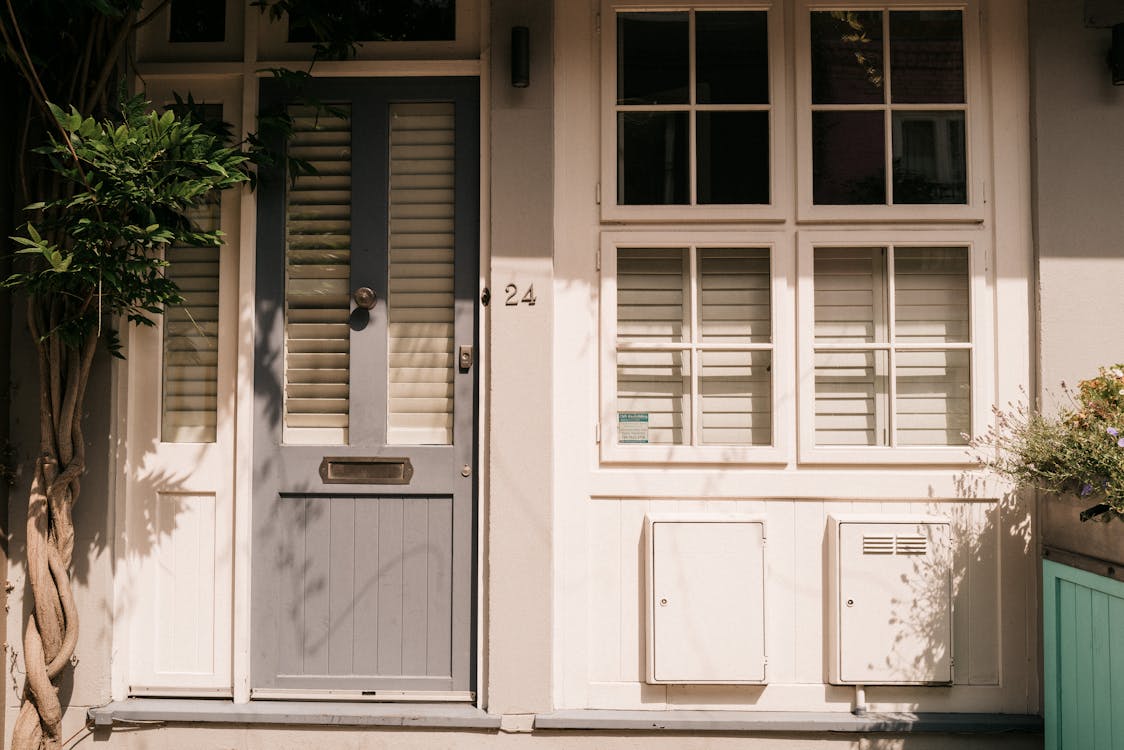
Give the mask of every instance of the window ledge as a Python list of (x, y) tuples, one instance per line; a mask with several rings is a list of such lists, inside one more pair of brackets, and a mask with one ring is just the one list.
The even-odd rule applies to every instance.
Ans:
[(108, 727), (116, 723), (199, 723), (409, 727), (449, 729), (499, 730), (500, 715), (490, 715), (474, 706), (446, 704), (358, 703), (306, 701), (256, 701), (246, 704), (235, 704), (227, 700), (201, 699), (161, 699), (133, 698), (89, 709), (88, 718), (98, 727)]
[(838, 712), (720, 711), (689, 710), (643, 711), (586, 709), (561, 711), (535, 716), (535, 730), (613, 730), (673, 732), (766, 733), (840, 732), (853, 733), (950, 733), (1043, 732), (1043, 718), (1036, 715), (956, 713), (870, 713), (858, 715)]

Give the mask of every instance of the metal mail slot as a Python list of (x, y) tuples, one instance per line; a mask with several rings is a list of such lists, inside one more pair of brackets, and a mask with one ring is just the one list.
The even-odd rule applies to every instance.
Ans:
[(365, 484), (408, 485), (413, 477), (413, 468), (409, 457), (324, 457), (318, 470), (324, 484)]

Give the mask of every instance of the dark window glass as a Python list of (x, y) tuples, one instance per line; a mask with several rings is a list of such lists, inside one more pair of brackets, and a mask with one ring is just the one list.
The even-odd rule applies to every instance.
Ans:
[(885, 139), (883, 111), (820, 111), (812, 113), (813, 165), (813, 201), (817, 204), (884, 204), (886, 200), (885, 177)]
[(770, 163), (769, 120), (767, 112), (698, 112), (697, 117), (697, 199), (699, 204), (768, 204), (770, 199)]
[(890, 64), (892, 101), (896, 103), (961, 103), (965, 101), (962, 15), (960, 11), (910, 11), (890, 13)]
[(768, 104), (769, 98), (767, 12), (697, 12), (696, 17), (696, 98), (698, 103), (741, 103)]
[(882, 14), (877, 11), (819, 11), (811, 13), (812, 98), (814, 104), (884, 103), (883, 41)]
[(947, 111), (929, 112), (899, 112), (893, 112), (894, 127), (893, 158), (894, 202), (898, 204), (963, 204), (967, 202), (964, 139), (964, 113)]
[(169, 41), (177, 43), (221, 42), (225, 39), (225, 23), (226, 17), (225, 0), (172, 0), (170, 7)]
[(344, 28), (352, 30), (356, 41), (455, 41), (455, 0), (325, 0), (321, 5), (310, 5), (301, 11), (289, 13), (289, 42), (318, 42), (314, 28)]
[(689, 147), (688, 114), (684, 112), (618, 112), (618, 203), (632, 205), (684, 204), (689, 203)]
[(618, 15), (617, 97), (620, 104), (654, 104), (687, 103), (689, 90), (689, 33), (688, 14), (683, 12), (646, 12), (642, 13), (622, 13)]

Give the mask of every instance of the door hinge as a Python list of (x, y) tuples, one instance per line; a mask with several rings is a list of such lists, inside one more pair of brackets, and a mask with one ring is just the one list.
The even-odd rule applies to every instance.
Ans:
[(601, 269), (601, 251), (599, 247), (595, 252), (595, 270), (600, 271)]
[(594, 27), (596, 35), (601, 33), (601, 13), (596, 13), (594, 17)]
[(601, 183), (597, 181), (595, 188), (595, 203), (600, 206), (602, 201), (601, 188)]
[(595, 424), (595, 443), (600, 445), (601, 441), (601, 425), (599, 422)]

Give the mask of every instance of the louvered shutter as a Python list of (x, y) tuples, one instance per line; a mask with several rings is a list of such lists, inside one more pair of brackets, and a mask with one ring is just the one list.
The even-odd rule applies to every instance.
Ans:
[[(617, 344), (636, 345), (617, 354), (617, 413), (643, 415), (648, 424), (647, 443), (682, 444), (690, 441), (691, 356), (688, 348), (667, 346), (684, 342), (690, 336), (689, 308), (686, 281), (689, 277), (687, 249), (653, 249), (623, 248), (618, 251), (617, 287)], [(665, 345), (661, 350), (646, 350), (640, 346)]]
[(885, 445), (886, 420), (884, 401), (887, 390), (887, 355), (885, 351), (866, 349), (847, 350), (844, 345), (869, 344), (885, 340), (882, 248), (817, 248), (814, 259), (815, 343), (843, 345), (838, 348), (820, 349), (815, 352), (815, 419), (816, 443), (820, 445)]
[[(167, 277), (179, 286), (183, 302), (167, 308), (164, 316), (162, 349), (163, 367), (161, 438), (164, 442), (214, 442), (216, 437), (218, 372), (219, 276), (220, 248), (175, 245), (166, 250)], [(188, 218), (203, 231), (218, 230), (220, 209), (216, 199), (188, 211)]]
[[(698, 274), (699, 335), (703, 345), (769, 344), (771, 340), (770, 262), (767, 248), (723, 248), (697, 250)], [(772, 438), (771, 397), (772, 351), (710, 350), (704, 347), (700, 352), (699, 406), (700, 410), (700, 443), (705, 444), (736, 444), (769, 445)]]
[(350, 333), (349, 316), (351, 225), (351, 132), (349, 119), (302, 106), (289, 107), (295, 132), (289, 144), (290, 156), (308, 161), (316, 170), (316, 175), (300, 175), (287, 191), (285, 237), (285, 344), (284, 421), (286, 442), (335, 444), (348, 442)]
[(969, 312), (968, 257), (966, 248), (919, 248), (897, 247), (894, 256), (895, 286), (895, 343), (938, 344), (932, 349), (897, 351), (895, 368), (897, 441), (899, 445), (961, 445), (967, 441), (962, 435), (970, 432), (970, 351), (966, 348), (943, 348), (940, 344), (967, 344), (969, 340)]

